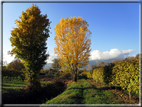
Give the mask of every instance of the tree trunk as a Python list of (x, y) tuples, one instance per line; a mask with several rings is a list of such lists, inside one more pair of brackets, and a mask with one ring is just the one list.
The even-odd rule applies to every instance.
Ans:
[(117, 90), (117, 86), (115, 86), (115, 90)]
[(75, 82), (77, 82), (77, 74), (75, 72)]
[(72, 80), (74, 78), (73, 75), (73, 71), (71, 71), (72, 76)]
[[(39, 75), (35, 74), (37, 75), (32, 76), (29, 81), (28, 88), (29, 89), (32, 91), (39, 91), (41, 89), (40, 78), (39, 80)], [(37, 76), (38, 76), (38, 77), (37, 78)], [(33, 79), (33, 80), (32, 81), (32, 79)]]
[(75, 70), (75, 74), (74, 81), (77, 82), (77, 67)]
[(131, 92), (129, 90), (129, 98), (131, 101)]
[(11, 77), (12, 75), (10, 71), (10, 73), (10, 80), (11, 82)]

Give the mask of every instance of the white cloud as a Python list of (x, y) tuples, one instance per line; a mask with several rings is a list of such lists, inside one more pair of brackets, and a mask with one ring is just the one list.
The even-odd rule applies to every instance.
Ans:
[[(128, 56), (130, 53), (136, 51), (132, 49), (124, 50), (120, 51), (119, 49), (112, 49), (109, 51), (101, 52), (98, 50), (93, 50), (91, 53), (90, 60), (105, 60), (115, 58), (124, 58), (128, 57)], [(7, 63), (10, 63), (13, 59), (14, 61), (14, 56), (16, 55), (11, 56), (10, 54), (9, 56), (5, 50), (3, 53), (3, 61), (7, 61)], [(51, 61), (55, 58), (59, 58), (57, 56), (57, 54), (50, 54), (49, 58), (45, 61), (48, 63), (53, 63), (53, 61)], [(132, 55), (134, 57), (137, 55)]]
[(11, 56), (10, 54), (9, 56), (7, 51), (3, 51), (3, 61), (7, 61), (7, 64), (14, 60), (15, 55)]
[(122, 53), (130, 53), (136, 50), (130, 49), (126, 50), (122, 50)]
[(128, 57), (128, 56), (130, 53), (136, 51), (132, 49), (124, 50), (120, 51), (119, 49), (112, 49), (109, 51), (101, 52), (98, 50), (93, 50), (91, 53), (90, 60), (105, 60), (115, 58), (123, 58)]
[(132, 55), (131, 57), (136, 57), (136, 55)]
[(55, 58), (57, 58), (57, 54), (50, 54), (47, 60), (45, 61), (48, 63), (53, 63), (53, 61), (51, 61)]
[[(7, 61), (7, 64), (13, 61), (15, 56), (16, 55), (11, 56), (10, 54), (9, 56), (7, 51), (3, 51), (3, 61)], [(49, 58), (45, 61), (48, 63), (52, 63), (52, 60), (55, 58), (57, 58), (57, 54), (50, 54)]]

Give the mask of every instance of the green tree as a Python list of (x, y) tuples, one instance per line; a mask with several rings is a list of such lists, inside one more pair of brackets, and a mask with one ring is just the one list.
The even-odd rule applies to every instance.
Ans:
[(112, 64), (113, 62), (116, 66), (117, 63), (122, 61), (122, 60), (118, 58), (114, 60), (112, 60)]
[(17, 59), (13, 61), (8, 64), (7, 64), (6, 68), (7, 68), (8, 71), (9, 69), (10, 76), (10, 80), (11, 82), (11, 77), (14, 77), (12, 78), (20, 76), (21, 77), (25, 78), (25, 77), (21, 75), (23, 75), (22, 70), (23, 69), (25, 69), (25, 67), (23, 63), (18, 59)]
[(92, 70), (96, 69), (97, 67), (97, 65), (95, 64), (93, 65), (92, 66)]
[(59, 62), (60, 61), (56, 58), (52, 60), (53, 62), (51, 66), (51, 68), (55, 69), (53, 70), (59, 71), (60, 67)]
[(20, 18), (20, 20), (16, 20), (17, 28), (14, 28), (11, 32), (12, 37), (10, 38), (11, 46), (13, 46), (12, 50), (8, 52), (12, 55), (15, 54), (15, 58), (17, 58), (21, 60), (23, 62), (26, 69), (25, 73), (26, 75), (27, 82), (30, 83), (26, 86), (31, 90), (39, 90), (41, 86), (40, 84), (39, 73), (40, 71), (46, 63), (45, 61), (49, 56), (50, 55), (46, 53), (47, 47), (46, 48), (47, 43), (46, 42), (48, 37), (50, 37), (49, 35), (49, 31), (50, 23), (48, 18), (47, 20), (47, 15), (42, 15), (40, 10), (37, 5), (33, 5), (33, 6), (27, 9), (26, 12), (22, 12), (22, 16), (18, 18)]
[(101, 63), (98, 63), (97, 67), (99, 68), (100, 67), (104, 67), (105, 65), (105, 63), (103, 62), (99, 62)]
[(12, 63), (7, 64), (6, 68), (9, 69), (16, 70), (14, 71), (19, 71), (19, 72), (26, 67), (24, 65), (20, 60), (17, 59), (11, 62)]

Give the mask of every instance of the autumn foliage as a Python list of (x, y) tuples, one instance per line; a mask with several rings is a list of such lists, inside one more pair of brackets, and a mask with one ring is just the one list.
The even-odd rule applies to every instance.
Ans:
[(70, 19), (68, 18), (64, 19), (62, 18), (59, 23), (55, 27), (55, 33), (56, 35), (54, 39), (57, 46), (57, 47), (54, 48), (55, 52), (60, 58), (60, 64), (62, 71), (67, 71), (72, 72), (74, 76), (74, 80), (77, 81), (77, 69), (82, 65), (87, 65), (90, 54), (89, 52), (91, 51), (90, 47), (91, 41), (88, 37), (89, 37), (91, 33), (89, 29), (87, 27), (89, 26), (85, 20), (84, 21), (82, 17), (75, 18), (77, 17), (71, 17)]
[(8, 69), (14, 70), (19, 72), (26, 67), (24, 65), (21, 61), (17, 59), (13, 61), (6, 66), (7, 70)]
[(12, 32), (11, 30), (11, 35), (12, 35), (10, 39), (11, 45), (13, 47), (10, 53), (11, 55), (15, 54), (15, 58), (17, 58), (21, 60), (23, 62), (26, 69), (26, 78), (29, 83), (29, 85), (30, 89), (34, 90), (35, 89), (39, 89), (40, 85), (39, 77), (39, 73), (42, 68), (46, 63), (45, 61), (48, 57), (50, 55), (46, 54), (46, 52), (47, 47), (46, 46), (46, 41), (49, 36), (49, 29), (50, 23), (48, 18), (47, 20), (47, 15), (42, 15), (40, 9), (35, 5), (33, 5), (33, 6), (27, 9), (26, 12), (22, 12), (22, 14), (20, 18), (20, 20), (16, 20), (17, 28), (13, 28)]

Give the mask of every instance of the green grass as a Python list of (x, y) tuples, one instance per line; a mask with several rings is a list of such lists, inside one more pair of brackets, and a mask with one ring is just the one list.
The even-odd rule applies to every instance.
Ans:
[(40, 81), (42, 87), (43, 86), (48, 86), (46, 85), (51, 84), (55, 82), (53, 81)]
[[(116, 100), (114, 95), (111, 93), (104, 90), (102, 90), (102, 91), (96, 88), (97, 87), (93, 85), (88, 82), (84, 79), (79, 79), (77, 83), (75, 82), (71, 82), (73, 83), (69, 84), (67, 88), (63, 93), (52, 99), (45, 102), (47, 103), (44, 104), (121, 104), (123, 103)], [(12, 79), (10, 82), (9, 79), (4, 78), (3, 81), (3, 88), (2, 86), (3, 93), (8, 92), (8, 93), (14, 90), (18, 90), (23, 88), (29, 83), (21, 81), (20, 81), (16, 79)], [(52, 84), (52, 82), (41, 81), (41, 85), (43, 86), (47, 86), (47, 84)]]
[(49, 81), (45, 82), (47, 81), (41, 81), (41, 85), (42, 87), (40, 91), (35, 93), (36, 92), (26, 91), (27, 90), (23, 91), (18, 90), (21, 89), (25, 87), (28, 83), (26, 82), (20, 81), (19, 82), (16, 78), (11, 80), (11, 81), (8, 79), (4, 78), (2, 82), (3, 82), (3, 86), (2, 88), (3, 94), (2, 92), (3, 98), (3, 104), (40, 104), (44, 103), (48, 100), (55, 97), (56, 96), (64, 90), (60, 90), (55, 87), (54, 82)]
[(45, 104), (122, 104), (122, 102), (117, 101), (114, 95), (114, 94), (111, 93), (104, 90), (102, 90), (102, 91), (98, 89), (93, 85), (88, 82), (84, 79), (79, 79), (77, 83), (73, 82), (70, 84), (69, 85), (65, 91), (61, 94), (54, 98), (46, 102)]
[(54, 76), (56, 74), (54, 73), (48, 73), (50, 74), (46, 74), (46, 76)]
[(27, 84), (27, 82), (20, 81), (17, 79), (13, 79), (10, 81), (9, 79), (3, 78), (3, 79), (2, 83), (3, 81), (2, 88), (3, 93), (6, 92), (8, 92), (14, 90), (18, 90), (24, 88)]
[[(3, 78), (2, 91), (3, 93), (12, 91), (13, 90), (19, 90), (25, 88), (28, 83), (29, 82), (22, 81), (21, 79), (21, 81), (17, 79), (13, 79), (10, 81), (9, 79)], [(44, 81), (46, 82), (42, 81), (40, 82), (41, 84), (41, 86), (45, 86), (50, 83), (54, 83), (53, 82), (47, 81), (48, 82)]]

